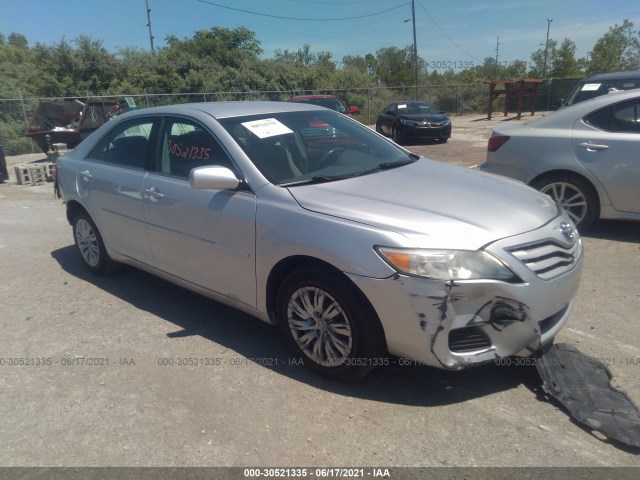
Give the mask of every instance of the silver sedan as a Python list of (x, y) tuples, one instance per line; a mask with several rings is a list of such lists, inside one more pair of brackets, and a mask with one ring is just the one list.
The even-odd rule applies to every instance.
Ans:
[(525, 125), (494, 127), (488, 146), (487, 161), (481, 166), (481, 170), (515, 178), (549, 195), (565, 209), (580, 229), (587, 229), (597, 218), (614, 219), (640, 220), (640, 89), (625, 92), (616, 92), (577, 104)]
[(92, 273), (107, 274), (122, 264), (134, 266), (242, 310), (266, 322), (280, 325), (287, 342), (302, 361), (321, 375), (340, 380), (359, 378), (375, 367), (395, 362), (387, 354), (442, 368), (459, 369), (514, 355), (528, 356), (551, 341), (569, 317), (582, 268), (582, 243), (569, 217), (550, 198), (518, 182), (420, 158), (346, 116), (320, 107), (298, 103), (210, 103), (142, 109), (111, 120), (58, 162), (56, 174), (80, 257)]

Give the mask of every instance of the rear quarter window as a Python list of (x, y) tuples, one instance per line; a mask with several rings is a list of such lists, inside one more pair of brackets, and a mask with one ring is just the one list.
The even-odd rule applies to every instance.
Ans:
[(586, 123), (599, 129), (606, 131), (620, 133), (640, 133), (640, 100), (632, 100), (634, 101), (620, 103), (604, 108), (592, 113), (585, 118)]

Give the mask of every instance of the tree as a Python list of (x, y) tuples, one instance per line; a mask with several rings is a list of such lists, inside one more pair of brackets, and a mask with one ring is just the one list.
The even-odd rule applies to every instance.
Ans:
[(28, 49), (28, 42), (25, 36), (21, 34), (15, 33), (11, 33), (8, 38), (8, 44), (24, 50)]
[(108, 91), (112, 83), (116, 79), (117, 69), (117, 65), (114, 56), (105, 49), (101, 40), (95, 40), (86, 35), (81, 34), (74, 41), (78, 48), (73, 52), (76, 82), (79, 82), (76, 87), (97, 94)]
[(638, 32), (634, 30), (634, 24), (626, 18), (621, 25), (616, 24), (608, 29), (610, 30), (596, 41), (591, 52), (590, 58), (587, 62), (587, 73), (600, 73), (640, 69), (640, 40), (638, 36)]
[(203, 70), (214, 64), (224, 67), (238, 68), (245, 59), (256, 58), (262, 53), (259, 42), (255, 37), (255, 33), (244, 27), (239, 27), (232, 30), (220, 27), (214, 27), (209, 30), (198, 30), (191, 39), (185, 39), (181, 40), (171, 34), (166, 39), (168, 46), (161, 53), (176, 62), (176, 67), (186, 72), (192, 69)]
[(376, 78), (380, 84), (390, 87), (400, 86), (404, 85), (408, 86), (414, 84), (413, 52), (412, 47), (408, 46), (402, 49), (395, 47), (388, 47), (380, 49), (376, 52), (374, 71)]
[(536, 78), (542, 78), (549, 75), (549, 73), (552, 69), (553, 60), (557, 45), (557, 40), (549, 39), (546, 45), (531, 54), (531, 65), (529, 72), (529, 76)]
[(550, 77), (561, 78), (581, 76), (582, 74), (578, 61), (575, 57), (576, 45), (575, 43), (567, 38), (565, 38), (559, 48), (554, 48), (552, 55), (550, 69), (548, 69), (549, 75)]

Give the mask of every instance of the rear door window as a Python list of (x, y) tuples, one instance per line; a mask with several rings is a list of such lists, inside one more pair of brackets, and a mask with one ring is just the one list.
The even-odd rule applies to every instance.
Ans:
[(147, 164), (152, 144), (151, 138), (154, 124), (158, 123), (158, 119), (145, 117), (128, 121), (120, 124), (113, 129), (99, 142), (95, 146), (86, 158), (92, 160), (101, 161), (108, 163), (126, 167), (144, 169)]

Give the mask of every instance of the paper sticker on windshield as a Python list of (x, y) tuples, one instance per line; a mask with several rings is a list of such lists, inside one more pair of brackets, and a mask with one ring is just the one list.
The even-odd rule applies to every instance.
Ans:
[(588, 83), (584, 85), (581, 90), (584, 91), (597, 91), (601, 85), (600, 83)]
[(407, 107), (407, 105), (405, 104), (400, 104), (399, 106), (398, 104), (398, 109), (406, 109)]
[(258, 120), (247, 122), (243, 122), (242, 125), (261, 139), (267, 138), (269, 137), (293, 133), (291, 130), (275, 118), (269, 118), (267, 119)]

